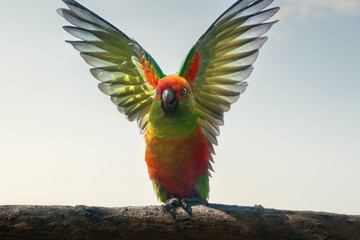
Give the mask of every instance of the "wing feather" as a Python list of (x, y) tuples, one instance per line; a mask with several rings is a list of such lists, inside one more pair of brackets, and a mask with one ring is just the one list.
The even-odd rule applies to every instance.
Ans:
[(271, 18), (278, 12), (279, 8), (274, 8), (266, 9), (274, 0), (238, 0), (215, 21), (205, 33), (200, 38), (191, 50), (185, 59), (178, 74), (186, 78), (189, 66), (188, 65), (197, 53), (199, 60), (198, 71), (196, 75), (193, 79), (187, 79), (192, 86), (195, 97), (198, 120), (209, 143), (210, 151), (214, 154), (212, 144), (217, 144), (216, 137), (220, 134), (219, 127), (224, 124), (223, 116), (225, 112), (230, 110), (231, 104), (235, 103), (246, 89), (248, 84), (245, 80), (249, 77), (253, 70), (253, 64), (256, 60), (259, 54), (259, 50), (267, 40), (267, 37), (262, 36), (278, 21), (268, 22), (264, 22)]
[(145, 132), (147, 124), (149, 111), (153, 100), (154, 88), (148, 84), (139, 59), (146, 57), (147, 63), (153, 67), (156, 76), (163, 76), (163, 73), (151, 56), (134, 40), (130, 38), (111, 24), (99, 16), (73, 0), (63, 0), (69, 9), (58, 9), (57, 12), (74, 26), (63, 26), (68, 33), (82, 41), (68, 41), (76, 50), (80, 52), (81, 57), (91, 66), (90, 72), (96, 79), (100, 81), (99, 88), (103, 93), (110, 96), (112, 102), (117, 105), (120, 112), (126, 115), (130, 121), (137, 119), (141, 134)]

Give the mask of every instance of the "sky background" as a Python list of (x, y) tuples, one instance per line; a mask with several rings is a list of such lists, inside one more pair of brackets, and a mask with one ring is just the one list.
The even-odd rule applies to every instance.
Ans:
[[(277, 0), (271, 6), (280, 6), (282, 10), (272, 19), (281, 19), (267, 34), (269, 40), (261, 50), (253, 74), (248, 78), (249, 88), (225, 116), (225, 125), (221, 129), (210, 186), (210, 202), (246, 206), (261, 204), (266, 208), (321, 211), (349, 214), (360, 214), (360, 41), (360, 0)], [(0, 73), (0, 204), (28, 204), (117, 206), (158, 205), (148, 177), (144, 156), (145, 143), (135, 123), (128, 122), (105, 95), (98, 90), (96, 81), (88, 71), (89, 67), (65, 40), (74, 39), (61, 28), (68, 23), (55, 13), (56, 9), (65, 6), (60, 0), (1, 1)], [(148, 1), (114, 0), (82, 0), (81, 3), (136, 39), (154, 57), (166, 74), (176, 73), (183, 59), (191, 47), (219, 15), (235, 2), (234, 0), (187, 0), (179, 1), (157, 0)]]

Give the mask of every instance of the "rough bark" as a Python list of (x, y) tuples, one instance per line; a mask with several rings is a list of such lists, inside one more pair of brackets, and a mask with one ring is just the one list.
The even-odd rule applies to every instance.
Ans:
[(78, 206), (73, 207), (67, 206), (0, 206), (0, 239), (86, 239), (208, 239), (277, 239), (322, 239), (326, 240), (355, 239), (360, 240), (360, 216), (354, 216), (325, 213), (264, 209), (260, 206), (252, 207), (245, 207), (216, 204), (210, 204), (206, 206), (200, 205), (167, 209), (162, 206), (130, 207), (113, 208)]

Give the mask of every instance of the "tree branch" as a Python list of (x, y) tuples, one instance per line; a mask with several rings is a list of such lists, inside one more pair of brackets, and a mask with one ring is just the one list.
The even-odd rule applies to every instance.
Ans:
[(162, 206), (131, 207), (113, 208), (78, 206), (73, 207), (67, 206), (0, 206), (0, 239), (130, 239), (241, 239), (277, 239), (356, 239), (360, 239), (360, 216), (354, 216), (324, 213), (265, 209), (260, 206), (252, 207), (245, 207), (216, 204), (210, 204), (206, 206), (201, 205), (175, 208), (168, 210)]

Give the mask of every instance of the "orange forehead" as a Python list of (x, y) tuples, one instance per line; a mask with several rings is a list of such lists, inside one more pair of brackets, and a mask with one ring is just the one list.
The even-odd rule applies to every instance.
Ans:
[(170, 88), (174, 91), (178, 91), (183, 87), (187, 85), (187, 83), (185, 79), (181, 77), (174, 75), (169, 75), (171, 76), (167, 76), (159, 80), (158, 84), (157, 86), (158, 90), (162, 90)]

